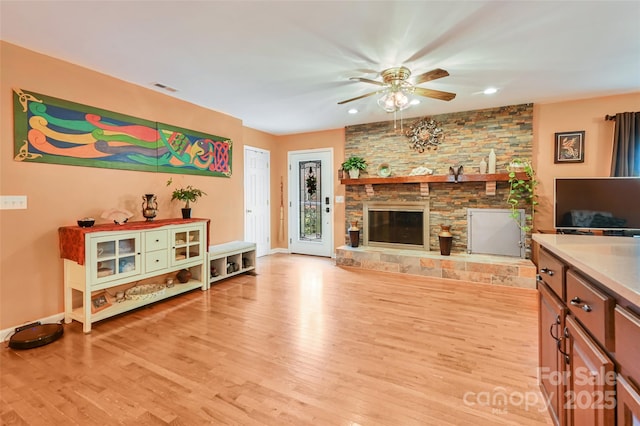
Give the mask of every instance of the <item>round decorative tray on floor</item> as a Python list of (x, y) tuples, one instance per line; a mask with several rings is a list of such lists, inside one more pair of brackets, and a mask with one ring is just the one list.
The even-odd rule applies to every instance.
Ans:
[(166, 290), (166, 286), (163, 284), (145, 284), (136, 286), (126, 290), (125, 293), (125, 300), (147, 300), (155, 298), (160, 296), (164, 294)]

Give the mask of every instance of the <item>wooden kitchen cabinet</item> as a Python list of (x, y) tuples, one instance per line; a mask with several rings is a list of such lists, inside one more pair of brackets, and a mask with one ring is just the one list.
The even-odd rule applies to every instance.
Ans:
[(640, 391), (630, 383), (622, 377), (618, 377), (617, 386), (617, 426), (640, 426)]
[(540, 305), (539, 314), (539, 377), (541, 389), (545, 398), (549, 403), (549, 408), (555, 424), (560, 425), (566, 425), (566, 420), (564, 414), (564, 398), (565, 392), (563, 379), (565, 370), (564, 343), (563, 334), (566, 309), (562, 302), (547, 286), (544, 282), (538, 282), (539, 301)]
[(541, 247), (539, 251), (538, 277), (539, 307), (539, 378), (541, 390), (549, 403), (549, 410), (554, 424), (562, 426), (612, 426), (616, 425), (640, 426), (638, 383), (640, 379), (640, 318), (638, 306), (617, 295), (579, 269)]
[(615, 411), (616, 405), (614, 364), (608, 356), (588, 334), (573, 316), (567, 316), (565, 329), (566, 349), (569, 359), (567, 388), (565, 394), (565, 411), (567, 418), (567, 426), (590, 426), (613, 425), (615, 421)]

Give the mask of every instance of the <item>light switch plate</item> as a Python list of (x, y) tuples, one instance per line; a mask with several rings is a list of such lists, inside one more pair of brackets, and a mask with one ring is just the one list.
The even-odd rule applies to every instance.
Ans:
[(4, 210), (15, 209), (27, 209), (27, 195), (4, 195), (0, 197), (0, 209)]
[(338, 203), (344, 203), (344, 196), (340, 195), (336, 196), (335, 197), (335, 202)]

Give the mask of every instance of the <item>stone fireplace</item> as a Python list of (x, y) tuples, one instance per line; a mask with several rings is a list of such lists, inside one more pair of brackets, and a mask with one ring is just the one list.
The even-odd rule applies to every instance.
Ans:
[[(430, 116), (443, 128), (445, 138), (437, 148), (419, 153), (410, 148), (408, 138), (403, 134), (394, 131), (393, 122), (381, 122), (345, 127), (345, 158), (354, 155), (362, 157), (367, 161), (367, 173), (361, 174), (362, 182), (345, 184), (345, 244), (348, 239), (347, 228), (350, 222), (357, 221), (367, 228), (371, 219), (374, 223), (373, 238), (368, 234), (360, 247), (343, 246), (336, 249), (336, 261), (338, 265), (365, 269), (454, 279), (491, 284), (535, 288), (535, 267), (530, 260), (513, 257), (468, 253), (468, 209), (506, 209), (509, 184), (504, 180), (490, 183), (471, 178), (458, 182), (448, 179), (450, 167), (464, 166), (463, 175), (477, 175), (481, 159), (486, 161), (492, 148), (497, 156), (497, 173), (506, 173), (506, 165), (516, 158), (530, 159), (532, 155), (533, 104), (524, 104), (488, 109)], [(419, 240), (409, 242), (411, 250), (404, 246), (396, 247), (397, 232), (377, 230), (377, 226), (408, 220), (394, 218), (392, 213), (370, 218), (371, 205), (427, 205), (423, 212), (422, 248)], [(442, 224), (450, 225), (453, 236), (451, 256), (440, 255), (437, 235)], [(435, 179), (426, 185), (406, 178), (416, 167), (426, 167), (433, 170)], [(376, 171), (381, 164), (386, 164), (391, 171), (390, 179), (379, 178)], [(405, 119), (404, 127), (409, 127), (421, 118)], [(365, 182), (367, 178), (374, 178), (368, 186)], [(530, 241), (530, 233), (526, 233), (527, 245)], [(411, 234), (419, 233), (415, 227)]]
[[(497, 158), (497, 173), (506, 173), (506, 165), (515, 158), (532, 158), (532, 140), (533, 104), (524, 104), (488, 109), (431, 116), (442, 126), (446, 138), (436, 149), (418, 153), (410, 148), (408, 138), (403, 134), (394, 133), (393, 122), (381, 122), (345, 127), (345, 157), (356, 155), (364, 158), (369, 166), (361, 178), (378, 177), (376, 172), (380, 164), (387, 164), (391, 172), (391, 178), (408, 176), (415, 167), (423, 166), (432, 169), (435, 175), (448, 175), (450, 166), (464, 166), (463, 174), (477, 174), (482, 158), (486, 161), (491, 150), (495, 151)], [(453, 236), (452, 254), (468, 252), (467, 210), (471, 208), (478, 209), (506, 209), (509, 186), (507, 182), (497, 182), (494, 193), (489, 195), (484, 182), (469, 181), (456, 183), (450, 181), (430, 183), (426, 195), (418, 183), (385, 183), (373, 185), (373, 191), (367, 191), (364, 185), (345, 185), (345, 243), (349, 240), (346, 231), (350, 223), (357, 220), (364, 226), (364, 205), (374, 203), (422, 203), (428, 205), (424, 250), (438, 250), (437, 236), (441, 224), (451, 225)], [(404, 127), (409, 127), (416, 119), (405, 119)], [(525, 239), (530, 243), (530, 232)]]

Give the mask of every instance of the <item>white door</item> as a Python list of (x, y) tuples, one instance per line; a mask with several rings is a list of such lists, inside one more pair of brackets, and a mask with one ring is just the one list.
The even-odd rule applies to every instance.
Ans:
[(332, 168), (333, 151), (329, 149), (318, 150), (298, 151), (289, 152), (289, 169), (288, 173), (289, 191), (289, 252), (295, 253), (331, 257), (333, 253), (333, 176)]
[(245, 146), (244, 151), (244, 178), (245, 210), (245, 236), (243, 240), (256, 243), (256, 256), (263, 256), (269, 254), (270, 248), (270, 175), (269, 170), (270, 156), (270, 152), (256, 148)]

